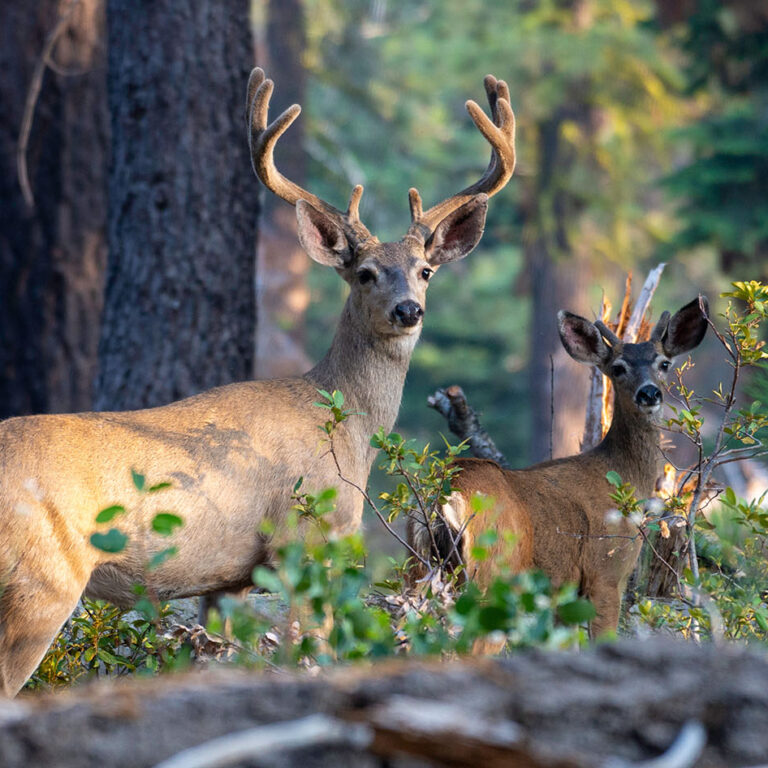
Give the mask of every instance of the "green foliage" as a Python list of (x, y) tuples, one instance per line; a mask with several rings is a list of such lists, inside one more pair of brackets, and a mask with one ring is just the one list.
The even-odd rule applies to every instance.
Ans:
[(328, 541), (311, 548), (298, 539), (277, 549), (276, 568), (256, 567), (252, 580), (258, 586), (278, 597), (287, 610), (282, 625), (246, 606), (229, 605), (224, 616), (234, 620), (233, 633), (246, 650), (239, 658), (246, 663), (261, 663), (254, 652), (260, 636), (269, 631), (280, 639), (269, 660), (280, 665), (323, 666), (333, 663), (401, 654), (450, 654), (471, 652), (477, 642), (488, 639), (498, 646), (562, 648), (586, 641), (585, 631), (578, 626), (594, 617), (594, 610), (588, 602), (577, 598), (573, 586), (554, 591), (545, 575), (534, 573), (499, 576), (486, 591), (471, 583), (457, 593), (455, 587), (435, 577), (416, 594), (396, 575), (379, 586), (389, 594), (371, 588), (372, 577), (365, 564), (366, 552), (359, 535)]
[[(637, 605), (640, 617), (654, 627), (663, 626), (688, 636), (704, 634), (736, 640), (768, 642), (768, 511), (764, 508), (765, 498), (750, 501), (739, 499), (732, 488), (727, 487), (720, 498), (720, 511), (704, 513), (709, 504), (708, 482), (717, 468), (729, 463), (763, 458), (767, 451), (764, 442), (768, 425), (768, 412), (759, 401), (738, 408), (738, 385), (746, 369), (757, 366), (767, 358), (761, 332), (768, 317), (768, 287), (757, 281), (733, 282), (733, 289), (722, 295), (730, 300), (721, 317), (725, 330), (715, 332), (733, 372), (728, 385), (718, 384), (710, 397), (701, 397), (683, 382), (683, 375), (692, 367), (686, 362), (677, 371), (677, 394), (682, 407), (673, 408), (674, 416), (668, 420), (668, 427), (686, 437), (697, 450), (696, 463), (679, 474), (682, 479), (665, 503), (664, 518), (683, 514), (687, 521), (690, 549), (688, 568), (680, 567), (679, 600), (671, 602), (642, 601)], [(705, 429), (715, 437), (705, 439)], [(707, 409), (713, 416), (703, 416)]]
[[(112, 554), (117, 554), (125, 550), (129, 541), (129, 536), (118, 528), (111, 528), (107, 532), (97, 531), (90, 536), (90, 543), (97, 549)], [(182, 518), (172, 512), (164, 511), (155, 514), (150, 522), (151, 530), (162, 536), (169, 536), (184, 524)], [(172, 487), (172, 483), (165, 481), (146, 487), (146, 476), (131, 468), (131, 476), (134, 487), (141, 496), (157, 493)], [(117, 517), (126, 515), (126, 506), (115, 504), (100, 510), (95, 519), (96, 524), (103, 524), (111, 522)], [(151, 555), (146, 568), (150, 570), (158, 567), (177, 551), (175, 547), (171, 547)]]
[(70, 685), (78, 681), (96, 677), (117, 676), (133, 673), (149, 673), (182, 669), (189, 663), (189, 649), (163, 633), (159, 619), (164, 619), (171, 613), (168, 605), (162, 606), (158, 615), (124, 611), (106, 602), (83, 599), (81, 612), (74, 615), (56, 639), (27, 685), (30, 690), (47, 689)]

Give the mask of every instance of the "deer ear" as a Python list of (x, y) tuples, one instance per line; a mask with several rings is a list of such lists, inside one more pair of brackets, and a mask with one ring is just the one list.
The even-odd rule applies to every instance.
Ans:
[(332, 219), (301, 198), (296, 203), (296, 209), (298, 225), (298, 236), (302, 247), (313, 260), (321, 264), (339, 269), (349, 265), (352, 259), (352, 252), (344, 233)]
[(668, 322), (666, 327), (659, 340), (666, 355), (671, 358), (687, 352), (698, 346), (704, 338), (707, 329), (708, 303), (705, 297), (701, 297), (701, 306), (698, 298), (681, 308)]
[(478, 244), (483, 234), (486, 218), (488, 197), (483, 193), (472, 198), (442, 220), (438, 225), (426, 244), (425, 251), (427, 261), (434, 266), (461, 259), (468, 255)]
[(577, 361), (598, 366), (605, 364), (610, 358), (612, 354), (611, 349), (605, 342), (601, 333), (593, 323), (580, 316), (561, 310), (558, 314), (558, 329), (563, 346), (571, 357)]

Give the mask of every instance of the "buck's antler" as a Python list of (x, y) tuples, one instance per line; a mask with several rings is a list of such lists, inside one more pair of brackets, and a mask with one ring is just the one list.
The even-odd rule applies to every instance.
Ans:
[(466, 107), (476, 126), (492, 147), (491, 160), (483, 176), (475, 183), (424, 212), (419, 192), (415, 188), (409, 189), (409, 197), (412, 223), (408, 233), (426, 241), (440, 222), (447, 216), (474, 196), (483, 193), (491, 197), (505, 186), (513, 174), (515, 166), (515, 117), (510, 105), (509, 89), (505, 81), (496, 79), (493, 75), (487, 75), (483, 80), (492, 115), (491, 121), (475, 101), (468, 100)]
[(274, 148), (278, 140), (302, 111), (300, 105), (294, 104), (287, 109), (268, 126), (267, 122), (269, 103), (274, 87), (273, 80), (267, 79), (261, 67), (255, 67), (249, 76), (246, 107), (248, 119), (248, 138), (254, 172), (266, 187), (279, 197), (293, 205), (300, 199), (305, 200), (334, 219), (344, 232), (352, 248), (363, 242), (377, 240), (362, 223), (359, 217), (359, 205), (363, 190), (363, 185), (354, 186), (347, 211), (343, 212), (304, 189), (284, 176), (276, 167), (274, 160)]

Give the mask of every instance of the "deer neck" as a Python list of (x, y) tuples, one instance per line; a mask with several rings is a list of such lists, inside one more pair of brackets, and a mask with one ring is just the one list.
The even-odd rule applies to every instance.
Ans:
[(595, 452), (605, 457), (611, 468), (620, 474), (623, 481), (631, 483), (641, 496), (647, 497), (652, 493), (658, 474), (660, 450), (660, 435), (659, 426), (650, 421), (638, 411), (634, 404), (623, 397), (616, 397), (614, 401), (614, 413), (610, 429), (601, 443), (596, 447)]
[(331, 347), (325, 357), (304, 377), (320, 389), (341, 391), (345, 398), (345, 408), (363, 414), (351, 417), (347, 424), (350, 432), (360, 435), (366, 446), (371, 435), (382, 425), (389, 432), (394, 424), (398, 413), (405, 380), (411, 356), (419, 334), (385, 337), (374, 333), (360, 323), (348, 300), (341, 316)]

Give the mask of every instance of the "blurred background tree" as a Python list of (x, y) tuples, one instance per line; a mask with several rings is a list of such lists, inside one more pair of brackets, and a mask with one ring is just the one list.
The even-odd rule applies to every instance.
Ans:
[(696, 118), (673, 138), (676, 142), (690, 146), (691, 159), (669, 176), (665, 184), (677, 201), (681, 228), (671, 244), (673, 248), (686, 249), (709, 246), (716, 250), (723, 269), (730, 274), (748, 271), (752, 278), (765, 280), (768, 276), (768, 69), (768, 4), (746, 0), (700, 0), (677, 4), (660, 4), (661, 21), (672, 28), (678, 44), (686, 55), (687, 95), (698, 107)]

